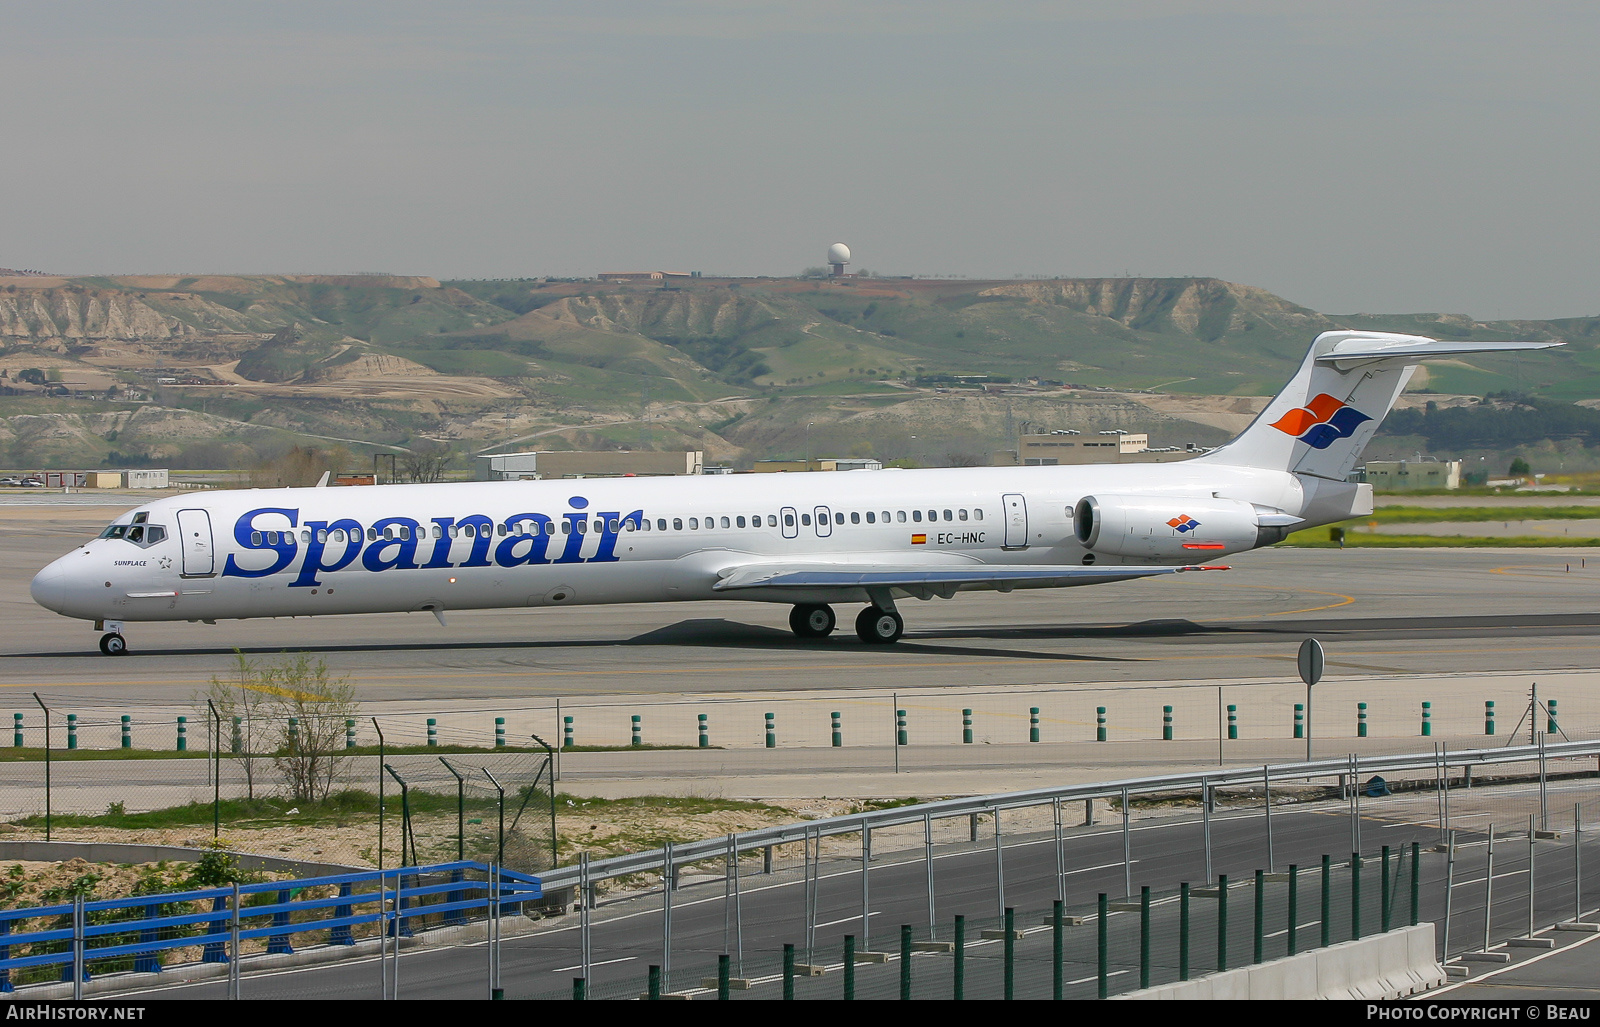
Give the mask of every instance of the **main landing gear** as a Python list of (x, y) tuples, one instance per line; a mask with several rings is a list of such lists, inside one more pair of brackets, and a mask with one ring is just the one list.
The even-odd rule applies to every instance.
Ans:
[(126, 654), (127, 650), (126, 640), (119, 632), (108, 632), (100, 637), (99, 646), (102, 653), (109, 656), (118, 656)]
[[(895, 611), (868, 605), (856, 618), (855, 626), (858, 637), (866, 644), (892, 644), (902, 637), (904, 626), (902, 617)], [(790, 613), (790, 626), (795, 635), (802, 639), (820, 639), (832, 633), (836, 626), (836, 617), (831, 607), (825, 604), (796, 604)]]

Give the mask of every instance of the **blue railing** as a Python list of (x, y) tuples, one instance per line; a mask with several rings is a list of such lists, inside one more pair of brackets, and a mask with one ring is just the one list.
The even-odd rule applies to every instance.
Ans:
[[(124, 898), (86, 901), (0, 911), (0, 993), (13, 991), (12, 971), (60, 964), (62, 980), (71, 980), (74, 965), (81, 962), (87, 980), (91, 962), (129, 959), (133, 970), (159, 972), (161, 951), (201, 945), (203, 962), (227, 962), (239, 953), (232, 951), (237, 894), (238, 944), (266, 938), (266, 953), (293, 953), (293, 936), (325, 931), (329, 945), (355, 945), (357, 927), (380, 924), (375, 934), (410, 936), (415, 926), (439, 926), (462, 923), (474, 915), (487, 915), (493, 902), (502, 913), (543, 896), (540, 879), (480, 862), (461, 861), (431, 865), (240, 885)], [(20, 921), (63, 919), (69, 926), (17, 931)], [(160, 915), (163, 907), (208, 902), (210, 909)], [(300, 899), (308, 889), (337, 887), (336, 895)], [(34, 949), (29, 955), (12, 956), (23, 945)], [(54, 950), (39, 953), (40, 945)]]

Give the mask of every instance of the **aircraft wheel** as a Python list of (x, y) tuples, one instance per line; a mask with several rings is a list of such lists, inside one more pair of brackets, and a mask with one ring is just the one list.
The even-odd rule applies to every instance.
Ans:
[(898, 641), (902, 636), (904, 627), (902, 618), (897, 612), (881, 610), (870, 606), (860, 612), (856, 620), (856, 631), (862, 641), (869, 644), (891, 644)]
[(792, 631), (800, 638), (822, 638), (832, 633), (836, 625), (835, 615), (830, 606), (823, 604), (797, 604), (792, 609), (789, 620)]
[(98, 643), (101, 651), (104, 655), (117, 656), (126, 654), (127, 646), (124, 637), (119, 633), (112, 632), (103, 635)]

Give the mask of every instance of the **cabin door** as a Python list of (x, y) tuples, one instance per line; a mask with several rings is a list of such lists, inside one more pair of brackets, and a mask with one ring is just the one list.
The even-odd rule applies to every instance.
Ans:
[(214, 556), (211, 528), (208, 511), (198, 509), (185, 509), (178, 512), (177, 517), (178, 533), (181, 539), (182, 553), (182, 577), (207, 577), (215, 575)]
[(1002, 496), (1005, 522), (1004, 533), (1004, 547), (1009, 549), (1016, 548), (1025, 548), (1028, 544), (1028, 518), (1024, 495), (1018, 494), (1006, 494)]

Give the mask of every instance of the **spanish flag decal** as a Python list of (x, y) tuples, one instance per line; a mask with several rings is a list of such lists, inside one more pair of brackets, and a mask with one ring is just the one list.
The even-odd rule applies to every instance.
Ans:
[(911, 543), (914, 545), (921, 545), (926, 544), (927, 534), (913, 534), (911, 537)]

